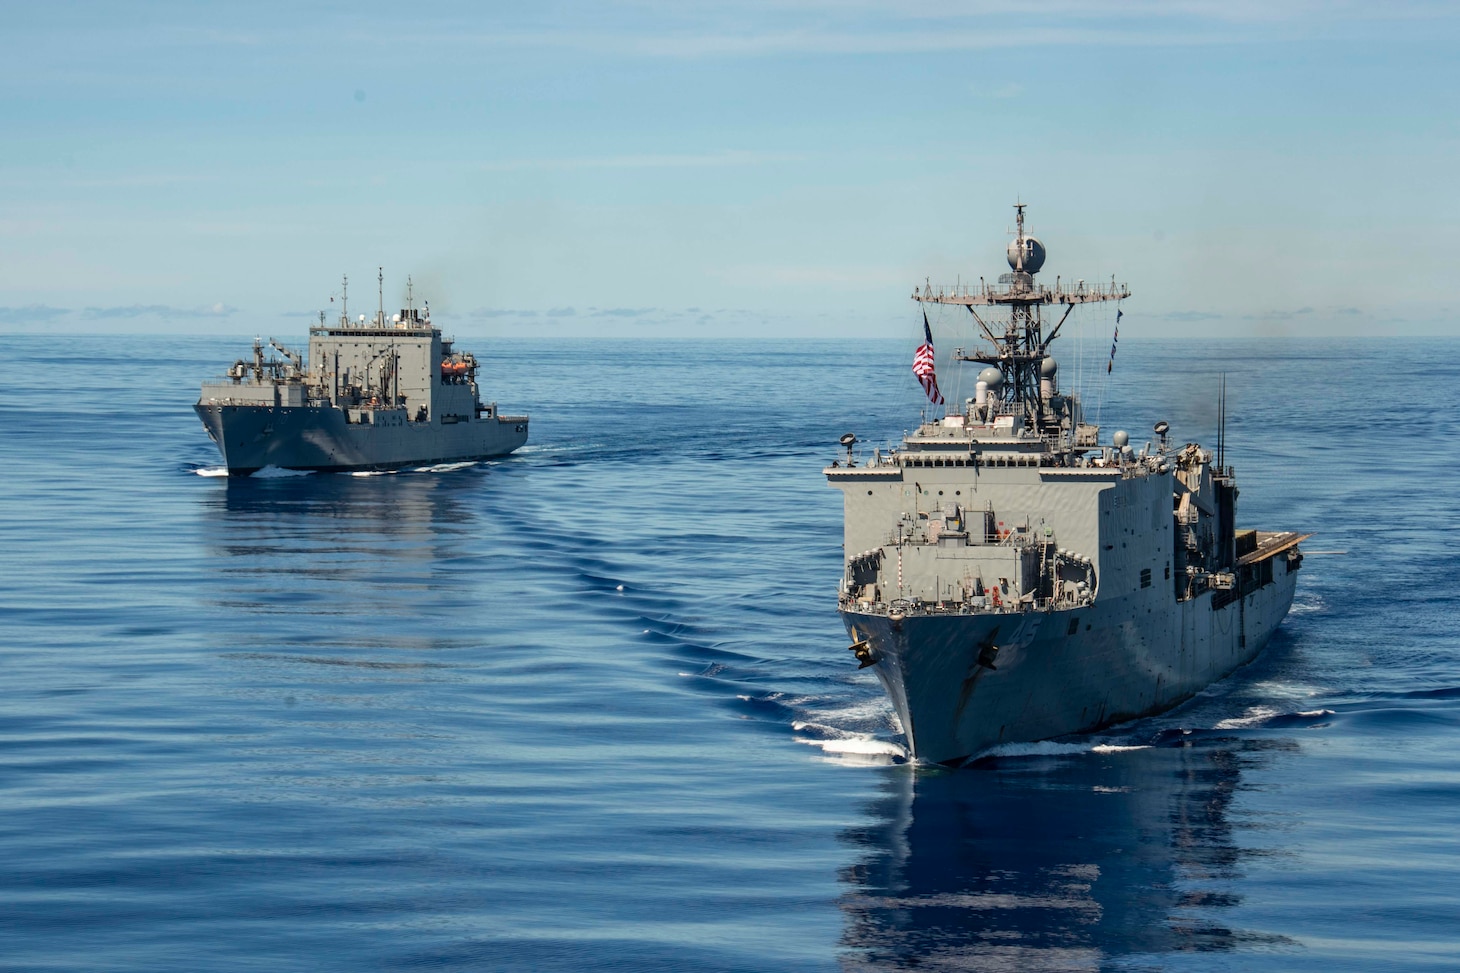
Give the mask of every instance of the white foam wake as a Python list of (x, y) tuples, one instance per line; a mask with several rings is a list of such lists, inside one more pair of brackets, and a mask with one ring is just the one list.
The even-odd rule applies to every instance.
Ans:
[(905, 748), (894, 742), (879, 738), (869, 733), (838, 731), (833, 728), (798, 722), (795, 726), (796, 730), (809, 729), (819, 733), (828, 733), (832, 735), (815, 737), (798, 735), (793, 737), (795, 742), (819, 748), (827, 756), (836, 760), (863, 765), (869, 764), (884, 765), (907, 759), (908, 754)]
[(312, 475), (314, 471), (286, 469), (270, 465), (258, 470), (251, 475), (255, 478), (273, 478), (307, 476)]
[(835, 726), (843, 726), (850, 723), (867, 723), (883, 721), (891, 715), (887, 699), (880, 697), (837, 699), (810, 697), (795, 698), (785, 701), (787, 706), (803, 711), (807, 721), (825, 722)]
[(1299, 615), (1323, 612), (1327, 606), (1321, 596), (1314, 594), (1300, 593), (1294, 600), (1289, 610), (1290, 614)]
[(983, 752), (979, 757), (1001, 757), (1064, 756), (1091, 753), (1108, 754), (1149, 749), (1147, 745), (1092, 744), (1085, 742), (1075, 742), (1065, 743), (1049, 741), (1001, 744)]
[(1220, 730), (1241, 729), (1260, 725), (1281, 714), (1279, 709), (1269, 706), (1254, 706), (1247, 709), (1243, 716), (1230, 718), (1218, 721), (1213, 728)]
[[(265, 466), (250, 475), (255, 478), (273, 478), (307, 476), (312, 475), (313, 471), (285, 469), (273, 466)], [(193, 470), (196, 475), (207, 477), (226, 477), (230, 475), (227, 467), (204, 467)]]

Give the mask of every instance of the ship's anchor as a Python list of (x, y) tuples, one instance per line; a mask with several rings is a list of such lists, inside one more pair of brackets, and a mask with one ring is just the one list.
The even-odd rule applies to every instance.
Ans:
[(856, 641), (847, 648), (853, 653), (859, 662), (859, 670), (876, 664), (880, 659), (870, 646), (868, 639), (860, 639), (857, 630), (853, 626), (851, 635)]
[(977, 659), (977, 665), (992, 670), (996, 670), (995, 661), (1000, 648), (992, 641), (997, 632), (997, 627), (984, 641), (977, 646), (979, 653)]

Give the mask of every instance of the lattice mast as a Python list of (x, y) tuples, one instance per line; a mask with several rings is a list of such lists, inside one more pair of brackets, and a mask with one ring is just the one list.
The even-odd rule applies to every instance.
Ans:
[[(1013, 407), (1035, 428), (1041, 429), (1050, 413), (1041, 396), (1041, 370), (1049, 348), (1075, 305), (1124, 299), (1131, 294), (1127, 285), (1114, 283), (1089, 285), (1081, 279), (1073, 288), (1064, 287), (1057, 276), (1053, 288), (1038, 285), (1034, 278), (1048, 255), (1041, 241), (1025, 233), (1025, 203), (1015, 205), (1017, 220), (1015, 238), (1006, 249), (1011, 272), (1000, 275), (997, 285), (988, 285), (981, 276), (977, 286), (934, 287), (928, 284), (912, 293), (914, 301), (965, 306), (992, 347), (967, 353), (960, 347), (954, 351), (955, 360), (993, 365), (1002, 371)], [(1009, 315), (1002, 334), (996, 333), (975, 309), (979, 307), (1007, 306)], [(1066, 305), (1063, 316), (1046, 337), (1043, 332), (1042, 308), (1046, 305)]]

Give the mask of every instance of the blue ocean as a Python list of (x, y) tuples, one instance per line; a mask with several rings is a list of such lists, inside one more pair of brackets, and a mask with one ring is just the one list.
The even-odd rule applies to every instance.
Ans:
[(1008, 748), (961, 772), (913, 765), (876, 679), (856, 667), (834, 608), (842, 558), (840, 497), (821, 476), (846, 431), (875, 446), (897, 440), (926, 404), (909, 370), (914, 341), (460, 341), (486, 362), (485, 394), (533, 417), (530, 445), (502, 461), (374, 475), (218, 476), (218, 456), (191, 409), (200, 382), (248, 351), (249, 337), (7, 335), (0, 346), (0, 970), (55, 973), (270, 970), (741, 971), (1291, 971), (1460, 969), (1460, 650), (1454, 581), (1460, 570), (1453, 458), (1460, 454), (1460, 341), (1438, 341), (1398, 374), (1374, 366), (1395, 351), (1383, 340), (1122, 341), (1111, 375), (1103, 346), (1063, 367), (1105, 429), (1127, 428), (1138, 447), (1163, 418), (1176, 439), (1214, 443), (1217, 386), (1226, 375), (1228, 456), (1240, 484), (1239, 526), (1312, 532), (1293, 610), (1260, 659), (1173, 712), (1089, 737)]

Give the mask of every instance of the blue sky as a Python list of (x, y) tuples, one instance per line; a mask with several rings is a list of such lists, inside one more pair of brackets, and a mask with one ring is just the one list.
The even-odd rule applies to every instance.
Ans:
[(1448, 3), (725, 2), (645, 3), (439, 4), (34, 4), (7, 9), (0, 151), (0, 329), (291, 332), (351, 278), (352, 305), (373, 309), (376, 266), (386, 266), (388, 306), (400, 297), (406, 273), (457, 334), (656, 336), (902, 336), (918, 326), (913, 285), (998, 274), (1016, 197), (1051, 253), (1046, 274), (1130, 282), (1122, 335), (1454, 333), (1460, 302), (1460, 67), (1460, 12)]

